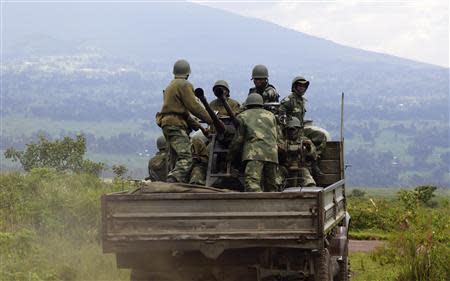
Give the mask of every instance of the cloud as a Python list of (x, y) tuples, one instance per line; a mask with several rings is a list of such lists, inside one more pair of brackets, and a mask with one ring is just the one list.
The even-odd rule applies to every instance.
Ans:
[(288, 28), (293, 29), (349, 46), (390, 54), (419, 61), (445, 66), (449, 67), (449, 0), (384, 1), (386, 0), (372, 1), (342, 0), (334, 1), (275, 1), (263, 2), (223, 0), (216, 2), (206, 2), (202, 4), (236, 13), (242, 15), (266, 20)]

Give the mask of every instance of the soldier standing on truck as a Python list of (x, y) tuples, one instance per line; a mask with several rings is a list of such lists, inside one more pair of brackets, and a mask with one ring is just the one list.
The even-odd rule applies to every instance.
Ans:
[(192, 158), (191, 143), (188, 135), (190, 128), (188, 124), (197, 123), (192, 121), (190, 114), (194, 115), (208, 124), (212, 124), (212, 120), (204, 108), (197, 100), (194, 94), (194, 89), (192, 84), (187, 80), (191, 72), (189, 63), (185, 60), (178, 60), (174, 65), (173, 70), (174, 78), (169, 84), (165, 90), (163, 103), (161, 111), (157, 113), (156, 119), (157, 123), (162, 129), (169, 148), (171, 166), (175, 166), (168, 172), (167, 182), (186, 182), (192, 168), (193, 163)]
[(148, 170), (149, 176), (144, 180), (159, 181), (166, 181), (167, 176), (167, 172), (168, 166), (167, 168), (168, 161), (167, 144), (163, 135), (157, 138), (156, 144), (158, 151), (148, 162)]
[(329, 134), (324, 129), (316, 127), (308, 126), (303, 126), (305, 122), (304, 118), (306, 111), (305, 105), (306, 99), (303, 97), (307, 90), (309, 86), (310, 82), (301, 76), (298, 76), (293, 79), (291, 89), (292, 93), (288, 96), (282, 99), (280, 107), (280, 112), (284, 112), (288, 117), (295, 117), (299, 119), (302, 125), (303, 129), (304, 136), (311, 140), (315, 145), (318, 157), (315, 161), (311, 162), (311, 166), (312, 174), (316, 177), (322, 175), (318, 165), (318, 160), (322, 152), (324, 151)]
[[(217, 81), (216, 81), (213, 87), (213, 91), (216, 96), (222, 95), (225, 96), (225, 99), (228, 104), (233, 112), (236, 114), (240, 111), (241, 106), (239, 102), (231, 98), (230, 97), (230, 89), (228, 83), (224, 80), (219, 80)], [(217, 98), (210, 102), (210, 106), (213, 111), (217, 111), (219, 117), (229, 116), (221, 99)]]
[(206, 181), (206, 176), (209, 156), (208, 158), (208, 148), (207, 150), (208, 139), (201, 130), (197, 130), (191, 137), (192, 148), (193, 164), (190, 176), (189, 184), (205, 185)]
[(302, 125), (299, 119), (293, 116), (287, 123), (284, 157), (283, 156), (284, 161), (280, 165), (285, 182), (285, 187), (311, 186), (315, 186), (316, 183), (311, 175), (309, 167), (311, 163), (317, 159), (317, 155), (315, 145), (307, 138), (302, 134)]
[(277, 127), (277, 123), (275, 115), (269, 111), (263, 109), (263, 99), (261, 95), (257, 94), (250, 94), (247, 98), (245, 104), (246, 110), (242, 112), (236, 117), (239, 123), (238, 129), (229, 148), (229, 153), (227, 157), (230, 161), (236, 158), (242, 148), (242, 160), (245, 164), (245, 190), (251, 192), (262, 192), (261, 182), (263, 182), (264, 191), (276, 191), (277, 189), (275, 178), (276, 178), (278, 159), (278, 141), (279, 137)]
[(255, 86), (249, 89), (249, 95), (253, 93), (257, 93), (263, 97), (263, 103), (274, 102), (279, 102), (279, 95), (276, 90), (274, 86), (270, 84), (268, 79), (269, 75), (267, 67), (261, 64), (254, 66), (252, 73), (252, 79)]

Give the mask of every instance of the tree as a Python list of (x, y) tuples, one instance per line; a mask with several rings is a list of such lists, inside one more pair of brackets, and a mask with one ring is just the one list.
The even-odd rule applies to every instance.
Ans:
[(18, 151), (13, 148), (8, 148), (4, 154), (7, 159), (11, 159), (14, 161), (19, 161), (25, 171), (29, 171), (34, 168), (43, 167), (53, 168), (59, 171), (71, 171), (77, 173), (90, 173), (98, 176), (104, 167), (104, 163), (83, 159), (86, 151), (86, 140), (84, 135), (77, 135), (75, 139), (66, 136), (61, 140), (50, 141), (44, 136), (40, 134), (38, 142), (27, 144), (25, 151)]
[(115, 178), (118, 178), (123, 179), (125, 175), (128, 171), (128, 169), (123, 165), (113, 165), (112, 168), (113, 172), (115, 176)]

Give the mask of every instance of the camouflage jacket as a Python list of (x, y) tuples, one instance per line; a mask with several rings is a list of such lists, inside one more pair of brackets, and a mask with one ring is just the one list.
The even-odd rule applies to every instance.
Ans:
[[(221, 100), (219, 99), (214, 99), (210, 104), (211, 109), (214, 111), (218, 111), (218, 116), (220, 117), (225, 116), (229, 116)], [(238, 114), (241, 106), (240, 103), (233, 99), (229, 98), (227, 98), (227, 102), (229, 105), (232, 111), (236, 114)]]
[(188, 128), (187, 120), (189, 119), (191, 114), (212, 125), (212, 121), (207, 112), (199, 102), (195, 96), (193, 86), (190, 82), (185, 79), (173, 79), (164, 91), (164, 98), (162, 108), (160, 112), (160, 118), (159, 123), (161, 127), (168, 126), (166, 125)]
[(162, 150), (163, 151), (158, 151), (155, 156), (150, 159), (148, 163), (148, 168), (149, 178), (153, 181), (166, 181), (167, 175), (167, 169), (168, 155), (166, 151)]
[(194, 162), (194, 164), (199, 163), (197, 164), (207, 165), (208, 161), (208, 152), (207, 147), (204, 142), (200, 139), (196, 138), (192, 138), (194, 139), (191, 139), (192, 147), (192, 155)]
[(264, 103), (273, 102), (278, 102), (279, 100), (279, 95), (277, 92), (277, 91), (273, 85), (269, 84), (267, 84), (266, 89), (265, 87), (264, 91), (257, 91), (259, 90), (254, 87), (249, 89), (249, 94), (256, 93), (260, 94), (263, 98)]
[(290, 95), (282, 99), (280, 103), (279, 111), (281, 112), (285, 112), (287, 116), (291, 116), (296, 117), (301, 121), (302, 125), (304, 121), (305, 112), (306, 114), (305, 103), (306, 99), (294, 93), (291, 93)]
[(274, 114), (262, 108), (251, 108), (242, 112), (236, 117), (239, 122), (239, 127), (230, 146), (229, 158), (235, 158), (242, 147), (242, 160), (257, 160), (278, 163), (278, 142), (280, 137), (278, 134), (276, 118)]

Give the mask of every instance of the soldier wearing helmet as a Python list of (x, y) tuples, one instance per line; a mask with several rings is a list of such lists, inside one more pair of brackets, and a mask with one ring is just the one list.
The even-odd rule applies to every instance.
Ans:
[(193, 164), (190, 176), (189, 184), (205, 185), (206, 181), (206, 175), (209, 156), (208, 158), (208, 152), (207, 145), (209, 140), (203, 133), (200, 129), (191, 135)]
[(313, 176), (320, 176), (322, 173), (319, 168), (317, 159), (319, 159), (320, 155), (325, 149), (327, 140), (329, 139), (329, 134), (324, 129), (312, 126), (310, 123), (306, 124), (304, 118), (306, 111), (305, 104), (306, 100), (304, 96), (309, 86), (310, 82), (301, 76), (298, 76), (293, 79), (291, 89), (292, 93), (288, 96), (282, 99), (280, 103), (280, 112), (284, 112), (288, 117), (297, 117), (301, 124), (302, 124), (304, 136), (311, 140), (314, 144), (316, 148), (318, 157), (310, 163)]
[(285, 148), (283, 162), (280, 164), (281, 168), (281, 172), (285, 181), (285, 187), (294, 187), (315, 186), (316, 184), (311, 174), (309, 165), (318, 158), (314, 144), (302, 134), (302, 125), (299, 119), (293, 116), (287, 123), (285, 142)]
[[(236, 114), (240, 111), (241, 106), (239, 102), (231, 98), (230, 97), (230, 89), (228, 83), (224, 80), (220, 80), (216, 81), (213, 87), (213, 91), (214, 93), (217, 97), (221, 96), (225, 96), (226, 101), (230, 107), (232, 111)], [(218, 112), (219, 117), (229, 116), (220, 98), (217, 98), (209, 103), (212, 110)]]
[[(229, 148), (228, 160), (232, 160), (236, 158), (242, 149), (242, 160), (245, 164), (245, 190), (250, 192), (273, 191), (277, 191), (276, 180), (278, 160), (278, 142), (280, 137), (278, 133), (276, 117), (272, 112), (263, 109), (263, 99), (261, 95), (255, 93), (248, 96), (245, 103), (246, 110), (242, 112), (236, 117), (239, 123), (238, 129)], [(263, 182), (263, 188), (260, 187)]]
[(255, 87), (249, 89), (249, 94), (255, 93), (260, 94), (263, 98), (263, 103), (274, 102), (279, 102), (279, 95), (273, 85), (269, 84), (269, 75), (267, 67), (261, 64), (254, 66), (252, 73), (252, 79), (254, 83)]
[(189, 63), (185, 60), (178, 60), (174, 65), (173, 70), (174, 78), (169, 84), (164, 92), (164, 99), (161, 111), (156, 115), (157, 123), (162, 129), (168, 144), (171, 167), (173, 167), (168, 174), (167, 182), (186, 182), (192, 167), (192, 160), (191, 143), (189, 139), (188, 132), (192, 129), (200, 129), (198, 128), (190, 128), (188, 124), (193, 124), (191, 114), (209, 124), (212, 124), (212, 120), (202, 105), (197, 100), (194, 93), (193, 85), (187, 80), (191, 72)]
[(156, 141), (156, 144), (158, 151), (148, 162), (148, 170), (149, 176), (145, 180), (158, 181), (166, 181), (167, 175), (168, 161), (167, 144), (164, 136), (159, 136)]

